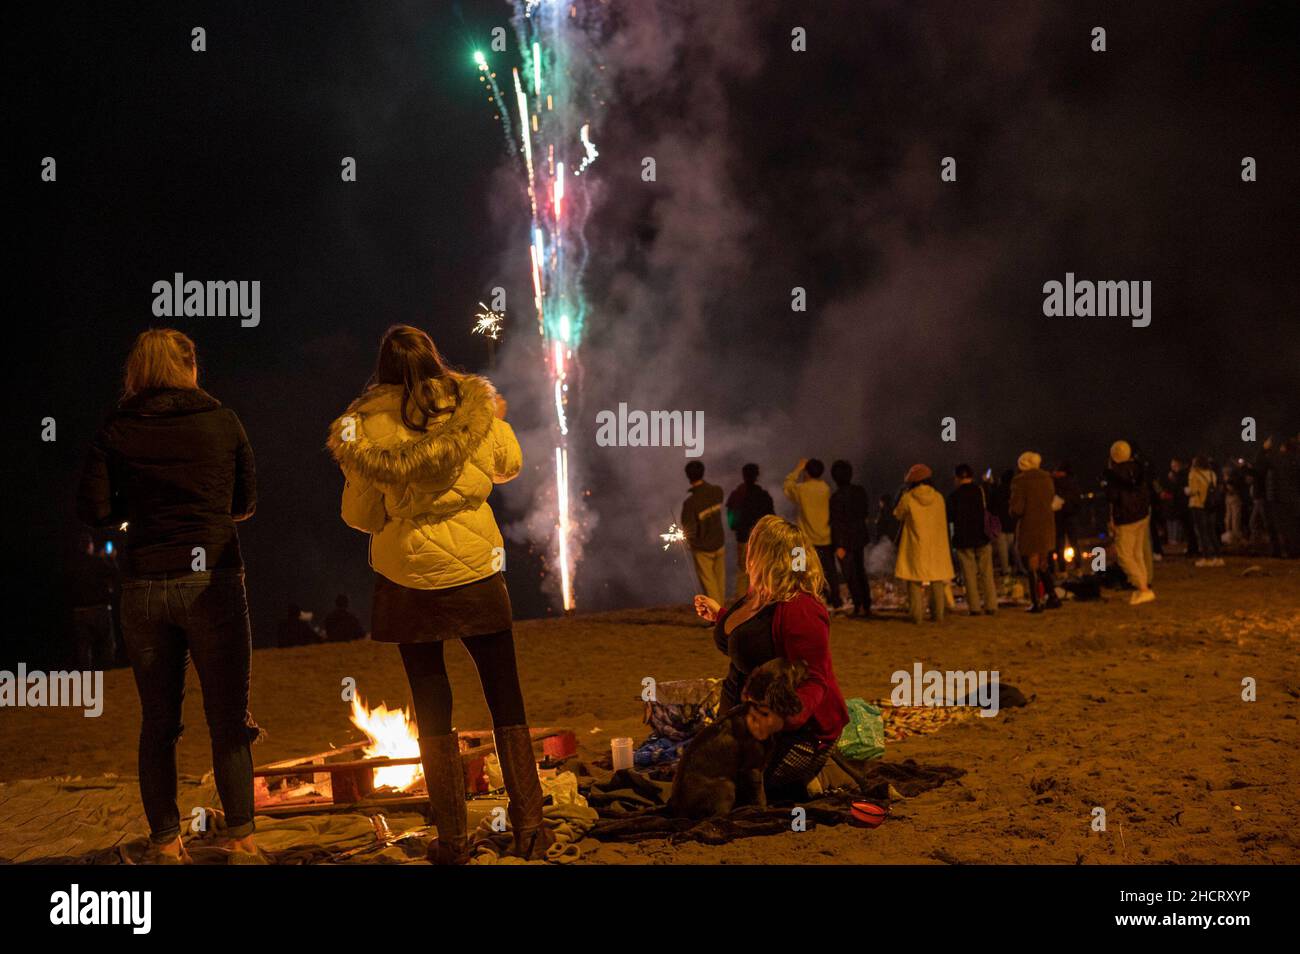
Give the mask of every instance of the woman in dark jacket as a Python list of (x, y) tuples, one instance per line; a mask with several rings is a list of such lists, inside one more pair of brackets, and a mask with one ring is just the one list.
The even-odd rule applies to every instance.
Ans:
[[(701, 617), (714, 624), (715, 645), (730, 658), (729, 672), (722, 690), (721, 708), (726, 711), (739, 702), (745, 682), (752, 670), (777, 657), (807, 665), (807, 679), (796, 688), (803, 706), (797, 714), (786, 718), (773, 714), (767, 730), (774, 734), (773, 746), (764, 771), (765, 787), (770, 798), (797, 800), (805, 798), (807, 785), (819, 774), (849, 719), (848, 708), (834, 673), (829, 642), (830, 616), (820, 596), (826, 583), (816, 553), (795, 525), (773, 514), (759, 519), (750, 536), (747, 548), (747, 568), (751, 583), (747, 594), (726, 610), (706, 595), (695, 596), (695, 609)], [(791, 552), (803, 553), (806, 566), (792, 567)]]
[(252, 760), (250, 746), (260, 733), (248, 710), (251, 663), (251, 633), (236, 522), (252, 516), (256, 501), (253, 454), (237, 415), (198, 387), (194, 343), (178, 330), (154, 329), (139, 335), (127, 360), (124, 395), (92, 442), (79, 489), (78, 512), (83, 522), (96, 527), (126, 525), (127, 537), (120, 612), (123, 635), (141, 699), (142, 721), (139, 745), (139, 782), (155, 860), (164, 863), (189, 862), (180, 835), (175, 748), (181, 732), (187, 659), (192, 658), (202, 687), (205, 713), (211, 737), (214, 776), (224, 812), (232, 863), (265, 863), (254, 844)]
[(1055, 489), (1051, 474), (1041, 469), (1041, 456), (1031, 451), (1025, 451), (1018, 460), (1019, 472), (1011, 483), (1010, 515), (1016, 518), (1016, 538), (1018, 549), (1028, 566), (1031, 613), (1040, 613), (1043, 608), (1039, 594), (1040, 582), (1045, 596), (1047, 609), (1057, 609), (1062, 605), (1056, 593), (1048, 559), (1055, 542), (1055, 521), (1053, 507)]

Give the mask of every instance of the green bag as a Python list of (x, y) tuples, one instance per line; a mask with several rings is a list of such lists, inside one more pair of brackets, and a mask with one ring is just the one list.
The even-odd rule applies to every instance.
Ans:
[(881, 757), (885, 750), (884, 725), (880, 709), (860, 698), (853, 698), (846, 701), (850, 719), (836, 744), (840, 751), (847, 759), (854, 761), (863, 761)]

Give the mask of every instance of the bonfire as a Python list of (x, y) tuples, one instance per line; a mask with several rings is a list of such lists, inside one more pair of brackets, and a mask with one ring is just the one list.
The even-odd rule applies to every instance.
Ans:
[[(418, 733), (405, 708), (389, 709), (383, 702), (373, 709), (368, 708), (359, 696), (353, 696), (351, 722), (367, 736), (368, 742), (361, 749), (367, 758), (413, 758), (419, 756)], [(407, 791), (423, 779), (422, 767), (416, 764), (375, 768), (374, 773), (375, 788), (389, 788), (396, 791)]]

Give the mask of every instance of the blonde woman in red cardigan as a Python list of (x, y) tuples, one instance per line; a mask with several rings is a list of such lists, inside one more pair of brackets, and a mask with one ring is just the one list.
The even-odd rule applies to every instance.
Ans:
[(797, 690), (804, 707), (796, 715), (784, 718), (772, 712), (760, 712), (760, 727), (776, 737), (764, 780), (770, 798), (799, 800), (805, 797), (807, 784), (821, 771), (849, 718), (846, 703), (834, 674), (829, 641), (830, 617), (821, 597), (825, 581), (818, 555), (796, 525), (773, 514), (760, 519), (750, 534), (746, 555), (746, 568), (750, 583), (748, 592), (726, 609), (704, 594), (695, 596), (696, 613), (714, 625), (715, 644), (731, 661), (723, 689), (723, 712), (740, 702), (745, 679), (755, 668), (777, 657), (807, 665), (807, 677)]

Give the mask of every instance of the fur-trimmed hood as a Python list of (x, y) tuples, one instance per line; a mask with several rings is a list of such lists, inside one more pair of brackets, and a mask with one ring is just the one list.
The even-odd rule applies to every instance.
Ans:
[(453, 484), (480, 444), (489, 436), (496, 413), (496, 391), (488, 380), (474, 375), (452, 375), (459, 388), (459, 403), (455, 405), (451, 386), (442, 384), (439, 406), (452, 410), (448, 416), (431, 423), (427, 432), (412, 431), (401, 422), (401, 385), (380, 385), (369, 388), (331, 425), (327, 446), (333, 457), (344, 469), (374, 483), (391, 486), (416, 483), (445, 487)]

